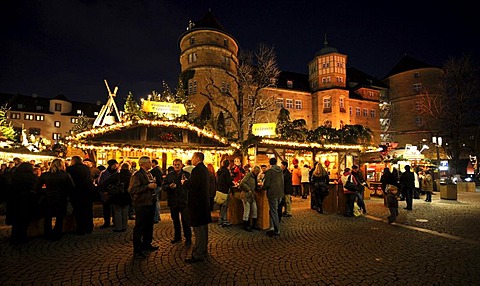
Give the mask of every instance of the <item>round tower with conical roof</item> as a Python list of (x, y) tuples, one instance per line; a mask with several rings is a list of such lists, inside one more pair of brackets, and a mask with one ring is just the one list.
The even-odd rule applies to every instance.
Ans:
[(228, 94), (237, 95), (238, 88), (236, 80), (238, 61), (238, 43), (232, 36), (227, 33), (223, 27), (218, 21), (210, 9), (209, 11), (200, 21), (194, 22), (190, 21), (186, 32), (182, 34), (179, 40), (181, 73), (181, 79), (191, 102), (195, 105), (195, 109), (198, 115), (202, 114), (202, 110), (211, 110), (213, 116), (218, 116), (219, 111), (204, 94), (207, 94), (216, 100), (220, 100)]

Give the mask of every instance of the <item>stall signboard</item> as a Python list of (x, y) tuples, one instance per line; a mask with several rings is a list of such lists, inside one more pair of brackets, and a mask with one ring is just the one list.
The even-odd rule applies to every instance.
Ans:
[(276, 123), (254, 123), (252, 127), (252, 134), (256, 136), (272, 136), (276, 135)]
[(148, 101), (143, 101), (142, 109), (146, 112), (153, 112), (158, 113), (171, 114), (180, 116), (183, 115), (187, 115), (186, 109), (184, 105), (182, 104), (164, 102)]

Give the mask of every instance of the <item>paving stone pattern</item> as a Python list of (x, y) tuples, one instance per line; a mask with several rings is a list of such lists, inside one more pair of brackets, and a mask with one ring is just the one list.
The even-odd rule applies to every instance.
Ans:
[[(338, 214), (319, 214), (309, 208), (310, 202), (299, 198), (293, 199), (293, 216), (281, 220), (281, 235), (270, 238), (262, 231), (247, 232), (236, 226), (221, 228), (215, 222), (209, 225), (209, 254), (206, 261), (190, 265), (183, 262), (190, 254), (191, 248), (182, 243), (172, 245), (169, 240), (173, 238), (173, 226), (168, 213), (163, 213), (161, 222), (154, 226), (154, 244), (160, 247), (159, 251), (147, 253), (147, 258), (142, 260), (134, 259), (132, 255), (132, 230), (134, 222), (130, 220), (128, 232), (114, 233), (111, 229), (100, 229), (103, 219), (95, 219), (95, 229), (93, 234), (82, 236), (67, 233), (60, 241), (52, 242), (37, 237), (23, 245), (14, 247), (7, 244), (11, 227), (0, 225), (0, 285), (237, 285), (480, 285), (480, 193), (459, 193), (457, 201), (440, 200), (439, 195), (433, 197), (433, 203), (426, 203), (422, 199), (414, 200), (413, 211), (402, 210), (406, 203), (400, 202), (400, 215), (396, 225), (387, 225), (388, 209), (383, 206), (383, 199), (373, 198), (367, 201), (368, 214), (357, 218), (348, 218)], [(213, 215), (218, 218), (218, 210)]]

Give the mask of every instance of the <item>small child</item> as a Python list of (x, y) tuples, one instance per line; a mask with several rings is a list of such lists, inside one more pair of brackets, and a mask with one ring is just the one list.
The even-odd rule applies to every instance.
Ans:
[(387, 196), (386, 194), (387, 207), (389, 208), (390, 212), (390, 216), (388, 216), (388, 223), (390, 224), (394, 222), (398, 216), (398, 205), (397, 194), (398, 190), (396, 186), (392, 185), (390, 185), (386, 191)]

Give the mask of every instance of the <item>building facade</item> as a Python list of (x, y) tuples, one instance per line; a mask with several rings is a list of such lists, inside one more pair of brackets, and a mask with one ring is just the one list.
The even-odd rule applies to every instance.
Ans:
[(17, 133), (21, 134), (22, 128), (28, 134), (42, 137), (54, 143), (69, 135), (70, 130), (80, 121), (79, 116), (83, 115), (87, 118), (93, 121), (102, 107), (101, 102), (91, 103), (72, 101), (68, 100), (64, 95), (59, 95), (55, 97), (51, 98), (40, 97), (35, 95), (31, 96), (7, 94), (0, 94), (0, 102), (4, 105), (6, 104), (9, 109), (7, 113), (8, 118), (12, 123)]
[[(324, 46), (313, 58), (307, 66), (308, 74), (295, 73), (283, 71), (277, 79), (275, 87), (264, 88), (261, 92), (273, 95), (276, 109), (262, 115), (255, 119), (257, 123), (275, 122), (281, 108), (289, 110), (291, 120), (304, 119), (308, 129), (314, 129), (320, 126), (325, 126), (338, 129), (345, 125), (361, 124), (369, 128), (374, 132), (374, 142), (379, 145), (381, 131), (379, 102), (381, 97), (385, 95), (386, 86), (378, 80), (359, 71), (352, 69), (347, 69), (347, 56), (330, 46), (325, 39)], [(213, 101), (220, 101), (225, 100), (224, 93), (228, 92), (233, 95), (237, 94), (238, 88), (236, 79), (238, 63), (238, 43), (232, 36), (228, 34), (210, 11), (204, 18), (195, 23), (190, 23), (185, 33), (179, 39), (181, 74), (184, 84), (188, 86), (187, 90), (190, 100), (195, 104), (198, 115), (212, 101), (203, 94), (213, 94)], [(218, 117), (220, 110), (211, 106), (213, 117)]]

